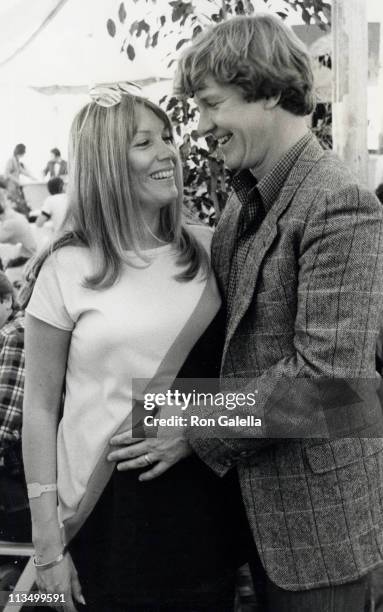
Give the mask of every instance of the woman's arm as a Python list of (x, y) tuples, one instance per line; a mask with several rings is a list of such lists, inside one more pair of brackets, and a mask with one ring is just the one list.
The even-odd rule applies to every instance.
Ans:
[(36, 178), (27, 167), (23, 164), (20, 170), (20, 173), (29, 178), (35, 181), (37, 180)]
[[(56, 446), (58, 421), (71, 332), (56, 328), (30, 315), (26, 315), (25, 341), (26, 357), (26, 369), (22, 435), (24, 468), (27, 483), (53, 484), (57, 482)], [(47, 563), (57, 558), (63, 549), (57, 510), (57, 492), (49, 492), (30, 500), (32, 520), (32, 537), (38, 562)], [(51, 568), (37, 571), (39, 588), (49, 592), (64, 593), (66, 602), (64, 610), (75, 610), (71, 594), (78, 600), (81, 593), (71, 560), (67, 553), (63, 561)]]

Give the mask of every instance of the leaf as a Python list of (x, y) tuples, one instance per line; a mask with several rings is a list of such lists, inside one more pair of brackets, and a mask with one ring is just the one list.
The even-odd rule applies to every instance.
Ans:
[(153, 47), (157, 46), (159, 34), (159, 31), (158, 31), (153, 35), (152, 40), (151, 46)]
[(306, 8), (302, 8), (302, 18), (303, 20), (306, 24), (310, 24), (311, 19), (311, 15), (310, 14)]
[(162, 15), (160, 18), (160, 22), (162, 28), (166, 22), (166, 17)]
[(198, 25), (193, 29), (193, 33), (192, 36), (193, 38), (199, 35), (202, 31), (202, 27)]
[(124, 23), (127, 16), (124, 3), (122, 2), (119, 7), (118, 15), (120, 22), (121, 23), (123, 24)]
[(136, 23), (136, 37), (140, 37), (142, 32), (149, 34), (150, 30), (150, 28), (149, 24), (143, 19)]
[(132, 45), (130, 44), (129, 44), (126, 49), (126, 50), (129, 60), (133, 61), (135, 57), (135, 51)]
[(160, 105), (164, 103), (166, 101), (167, 97), (167, 95), (164, 95), (159, 101), (159, 103)]
[(287, 17), (288, 16), (286, 12), (281, 11), (277, 11), (277, 14), (280, 18), (281, 16), (281, 19), (285, 20)]
[(191, 139), (196, 142), (198, 141), (199, 137), (198, 131), (196, 130), (192, 130), (191, 133)]
[(188, 42), (189, 42), (190, 39), (182, 39), (179, 41), (178, 42), (176, 46), (176, 51), (178, 51), (181, 47), (183, 45)]
[(115, 23), (112, 19), (108, 19), (107, 22), (107, 28), (108, 34), (112, 37), (114, 37), (116, 33), (116, 27)]
[(173, 58), (167, 65), (168, 69), (169, 68), (174, 64), (176, 60)]
[(328, 23), (329, 25), (331, 22), (331, 7), (328, 7), (324, 5), (323, 8), (323, 12), (324, 16)]
[(175, 22), (179, 20), (185, 15), (187, 16), (189, 13), (189, 6), (184, 4), (182, 1), (181, 3), (176, 6), (173, 7), (172, 14), (172, 21)]
[(174, 96), (173, 96), (169, 99), (167, 107), (167, 111), (170, 111), (175, 108), (178, 104), (178, 99)]

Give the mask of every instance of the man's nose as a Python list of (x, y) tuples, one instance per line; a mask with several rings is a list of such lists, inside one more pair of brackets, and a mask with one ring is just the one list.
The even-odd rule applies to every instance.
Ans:
[(205, 136), (209, 133), (213, 131), (214, 128), (214, 124), (210, 117), (208, 113), (201, 111), (199, 116), (199, 120), (197, 128), (197, 130), (200, 136)]

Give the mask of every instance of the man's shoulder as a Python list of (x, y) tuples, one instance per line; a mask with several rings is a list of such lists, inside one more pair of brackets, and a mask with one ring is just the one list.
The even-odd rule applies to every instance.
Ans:
[(294, 201), (300, 203), (306, 207), (311, 205), (314, 201), (319, 204), (322, 202), (331, 208), (332, 203), (336, 208), (347, 200), (353, 209), (357, 205), (361, 204), (375, 210), (380, 214), (383, 209), (374, 194), (366, 187), (359, 182), (357, 177), (353, 175), (345, 163), (335, 154), (331, 151), (324, 151), (323, 156), (314, 164), (303, 180), (298, 186), (293, 198)]
[(323, 154), (312, 166), (311, 170), (307, 174), (303, 182), (303, 186), (307, 186), (311, 184), (321, 185), (323, 189), (329, 191), (333, 189), (336, 190), (341, 186), (354, 185), (357, 183), (356, 178), (352, 174), (346, 164), (335, 154), (331, 151), (325, 150)]

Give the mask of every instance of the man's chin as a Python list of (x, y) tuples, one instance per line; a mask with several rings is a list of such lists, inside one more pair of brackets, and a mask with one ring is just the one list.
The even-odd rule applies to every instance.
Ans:
[(241, 170), (241, 164), (236, 160), (232, 160), (223, 156), (224, 165), (225, 165), (228, 170), (235, 173), (236, 172)]

